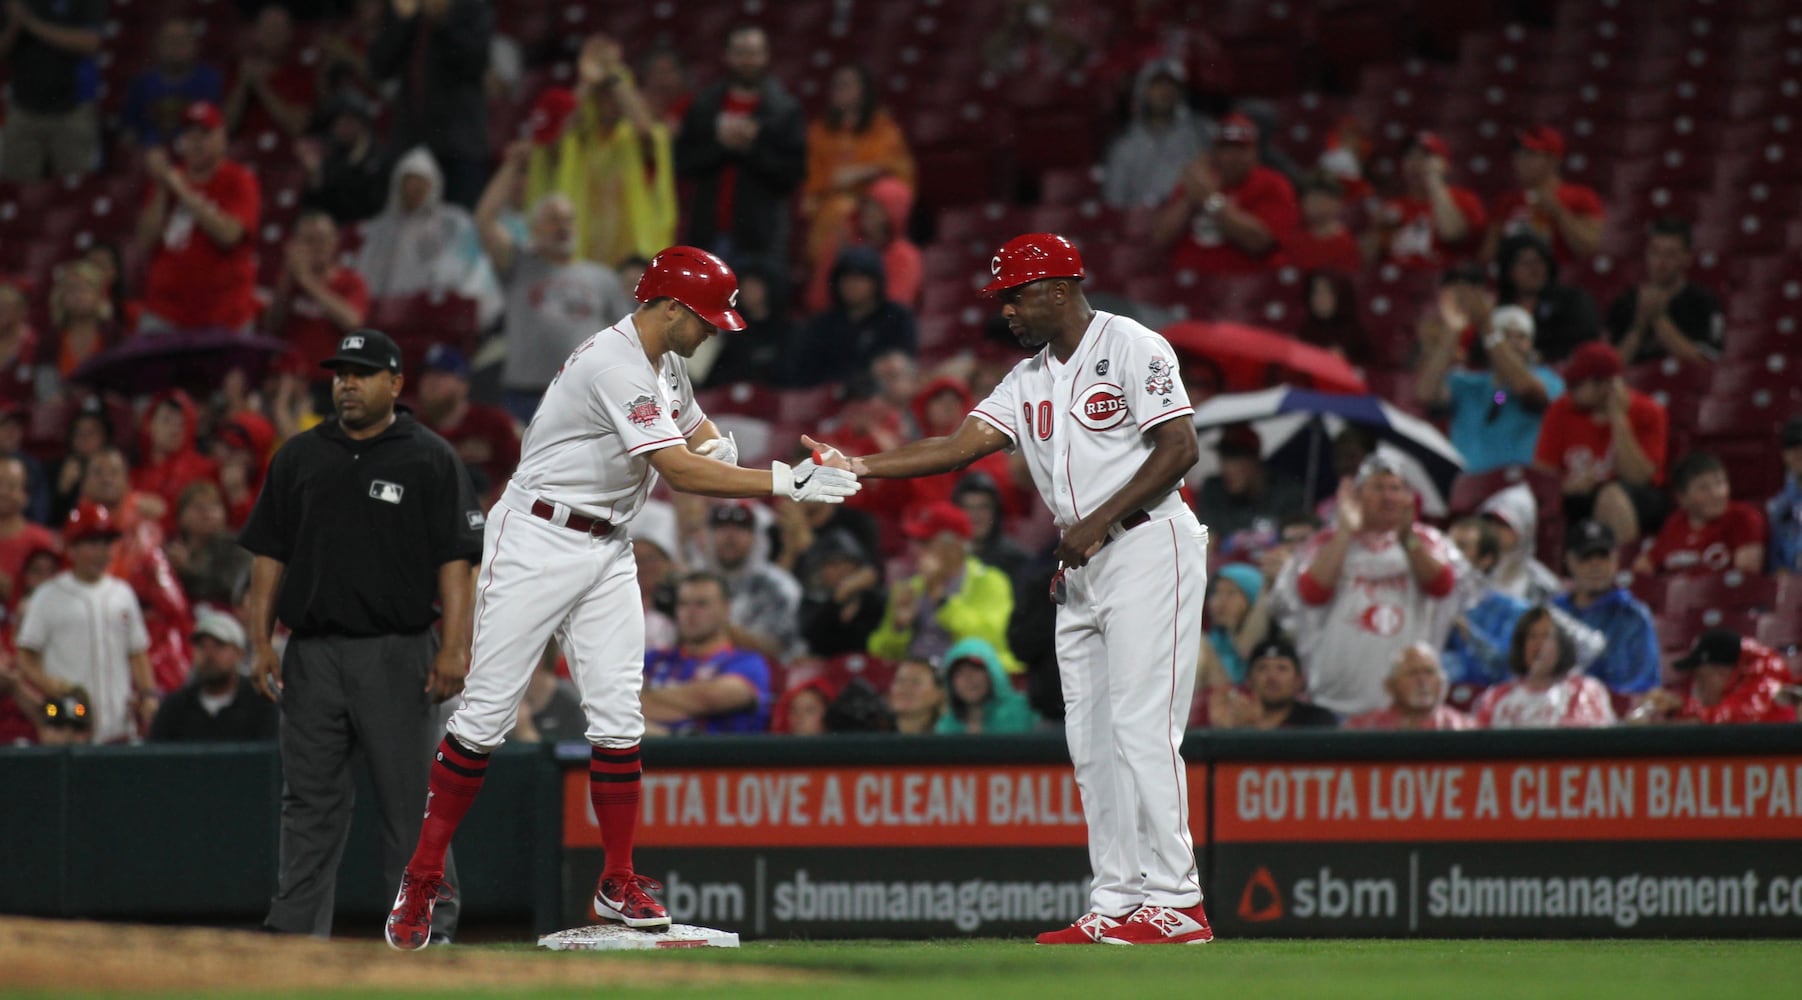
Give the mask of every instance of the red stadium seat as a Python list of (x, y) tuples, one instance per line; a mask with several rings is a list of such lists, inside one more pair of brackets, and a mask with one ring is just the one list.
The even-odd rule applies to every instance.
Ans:
[(1769, 609), (1775, 606), (1777, 595), (1777, 579), (1763, 574), (1745, 574), (1731, 570), (1719, 575), (1699, 575), (1678, 577), (1671, 583), (1665, 602), (1665, 613), (1678, 614), (1711, 610)]

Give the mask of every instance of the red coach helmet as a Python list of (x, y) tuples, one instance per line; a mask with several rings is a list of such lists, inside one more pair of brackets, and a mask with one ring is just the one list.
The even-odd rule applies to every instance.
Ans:
[(65, 524), (64, 532), (65, 540), (72, 543), (94, 538), (116, 538), (121, 534), (107, 506), (84, 500), (71, 512)]
[(743, 319), (735, 310), (739, 285), (735, 273), (717, 256), (695, 247), (676, 246), (660, 252), (650, 261), (638, 282), (634, 293), (638, 302), (645, 303), (661, 297), (670, 297), (693, 311), (710, 324), (725, 330), (738, 331), (746, 328)]
[(1034, 233), (1018, 236), (1007, 242), (991, 260), (992, 279), (983, 290), (983, 295), (994, 295), (1002, 291), (1044, 279), (1059, 278), (1083, 279), (1085, 275), (1083, 263), (1075, 246), (1065, 237), (1048, 233)]

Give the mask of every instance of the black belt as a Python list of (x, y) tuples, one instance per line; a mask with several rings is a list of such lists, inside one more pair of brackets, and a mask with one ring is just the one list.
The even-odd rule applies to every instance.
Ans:
[[(611, 534), (614, 528), (613, 524), (605, 520), (582, 515), (571, 510), (563, 526), (594, 537), (605, 537)], [(540, 499), (534, 501), (530, 511), (534, 516), (555, 523), (555, 505)]]
[[(1140, 509), (1123, 518), (1118, 522), (1121, 532), (1125, 532), (1147, 523), (1152, 519), (1145, 509)], [(1102, 542), (1103, 548), (1114, 540), (1115, 536), (1109, 533)]]

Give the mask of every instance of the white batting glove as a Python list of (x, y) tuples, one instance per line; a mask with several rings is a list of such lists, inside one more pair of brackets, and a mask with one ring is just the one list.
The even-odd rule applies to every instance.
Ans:
[(862, 485), (851, 471), (822, 466), (809, 459), (793, 467), (781, 462), (772, 462), (773, 494), (802, 502), (842, 503), (844, 499), (857, 493)]
[(727, 436), (710, 439), (695, 449), (696, 454), (711, 458), (729, 465), (734, 465), (738, 463), (739, 454), (734, 437), (729, 431)]

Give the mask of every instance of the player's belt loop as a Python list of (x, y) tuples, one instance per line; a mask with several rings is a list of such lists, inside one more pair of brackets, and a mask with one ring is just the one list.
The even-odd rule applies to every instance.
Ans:
[[(587, 517), (565, 507), (566, 519), (559, 525), (595, 537), (606, 537), (612, 533), (614, 525), (604, 519)], [(535, 516), (554, 524), (558, 524), (557, 515), (560, 506), (541, 499), (534, 499), (530, 512)]]

